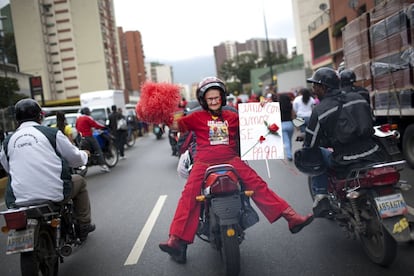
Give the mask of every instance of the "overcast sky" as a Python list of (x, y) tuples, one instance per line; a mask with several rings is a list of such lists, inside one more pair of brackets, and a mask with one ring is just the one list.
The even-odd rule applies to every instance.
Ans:
[(292, 5), (290, 0), (211, 0), (207, 1), (187, 0), (114, 0), (116, 24), (122, 27), (124, 31), (141, 31), (144, 48), (144, 52), (147, 61), (160, 60), (181, 60), (201, 56), (212, 56), (214, 46), (226, 41), (237, 41), (242, 43), (251, 38), (266, 38), (264, 19), (266, 17), (268, 35), (269, 39), (278, 38), (285, 38), (288, 42), (288, 51), (291, 52), (292, 47), (296, 45), (293, 26)]

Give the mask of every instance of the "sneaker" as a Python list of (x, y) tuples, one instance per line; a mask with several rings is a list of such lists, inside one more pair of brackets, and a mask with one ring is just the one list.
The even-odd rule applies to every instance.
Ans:
[(110, 172), (110, 170), (107, 165), (102, 165), (101, 167), (101, 171), (104, 172)]
[(120, 159), (123, 160), (127, 158), (125, 156), (121, 156)]
[(327, 194), (316, 194), (314, 198), (315, 198), (313, 205), (313, 212), (315, 217), (325, 217), (329, 215), (331, 211), (329, 199)]
[(79, 238), (81, 242), (85, 241), (87, 238), (89, 233), (94, 231), (96, 228), (95, 224), (91, 224), (92, 223), (88, 224), (80, 224), (79, 227)]

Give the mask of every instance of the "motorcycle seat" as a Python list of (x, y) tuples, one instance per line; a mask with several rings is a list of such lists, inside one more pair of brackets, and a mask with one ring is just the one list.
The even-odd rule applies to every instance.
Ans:
[[(59, 212), (63, 204), (59, 202), (54, 202), (50, 200), (49, 200), (35, 199), (37, 200), (33, 200), (17, 203), (19, 204), (15, 204), (15, 207), (18, 208), (26, 207), (33, 210), (37, 209), (38, 210), (42, 212), (40, 213), (46, 213)], [(32, 214), (32, 216), (36, 217), (38, 213), (37, 211)]]

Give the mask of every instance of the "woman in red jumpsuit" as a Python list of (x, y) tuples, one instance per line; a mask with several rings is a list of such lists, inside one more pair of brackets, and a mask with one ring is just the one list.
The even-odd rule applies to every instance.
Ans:
[(207, 77), (198, 85), (197, 96), (202, 109), (181, 118), (178, 122), (181, 133), (192, 131), (196, 134), (197, 145), (195, 158), (193, 167), (183, 191), (170, 227), (170, 235), (168, 241), (159, 245), (160, 249), (172, 256), (177, 263), (185, 263), (187, 244), (191, 244), (194, 240), (198, 225), (198, 218), (200, 210), (200, 204), (194, 199), (199, 195), (205, 171), (209, 166), (222, 163), (227, 163), (235, 167), (247, 189), (255, 191), (252, 199), (271, 224), (283, 216), (287, 220), (290, 231), (296, 233), (313, 220), (313, 215), (302, 216), (295, 212), (284, 199), (278, 196), (274, 191), (270, 190), (266, 182), (249, 166), (239, 157), (238, 149), (239, 127), (238, 113), (221, 108), (226, 105), (226, 89), (224, 84), (220, 79), (213, 77)]

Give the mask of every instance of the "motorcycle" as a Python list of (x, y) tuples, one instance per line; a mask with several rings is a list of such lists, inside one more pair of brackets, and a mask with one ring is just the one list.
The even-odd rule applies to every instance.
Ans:
[(153, 127), (153, 132), (156, 137), (157, 140), (161, 139), (161, 138), (165, 131), (164, 129), (164, 125), (162, 124), (154, 124)]
[(2, 232), (8, 235), (6, 250), (6, 254), (20, 254), (20, 267), (22, 276), (35, 275), (58, 275), (59, 263), (63, 263), (63, 258), (71, 255), (73, 248), (82, 244), (79, 237), (79, 229), (76, 221), (73, 216), (73, 202), (71, 201), (63, 204), (59, 204), (48, 201), (32, 201), (30, 202), (20, 203), (16, 208), (0, 212), (4, 217), (7, 226), (2, 226)]
[[(114, 137), (110, 133), (108, 129), (102, 130), (94, 130), (93, 135), (97, 140), (100, 147), (101, 147), (104, 158), (105, 164), (110, 168), (115, 167), (119, 160), (119, 155), (116, 145), (115, 147)], [(88, 165), (77, 168), (73, 168), (74, 173), (84, 176), (87, 175), (88, 167), (96, 165), (99, 165), (99, 155), (93, 152), (93, 148), (90, 144), (86, 139), (82, 138), (80, 142), (79, 148), (89, 150), (91, 154), (88, 160)]]
[(241, 181), (234, 167), (228, 164), (221, 164), (210, 166), (206, 171), (202, 187), (201, 193), (196, 199), (201, 205), (197, 235), (202, 240), (209, 243), (216, 250), (220, 252), (224, 260), (226, 275), (238, 275), (240, 271), (240, 250), (239, 246), (244, 239), (245, 233), (243, 231), (252, 226), (259, 221), (259, 217), (250, 204), (250, 198), (253, 194), (253, 191), (245, 190)]
[(136, 141), (136, 137), (133, 129), (131, 126), (128, 126), (127, 140), (126, 144), (128, 148), (132, 147), (134, 146)]
[[(342, 172), (328, 170), (328, 193), (325, 209), (330, 211), (324, 212), (327, 219), (334, 220), (342, 227), (350, 238), (358, 238), (367, 256), (372, 262), (382, 266), (389, 266), (396, 258), (398, 243), (408, 242), (414, 239), (414, 234), (412, 230), (412, 223), (407, 220), (408, 209), (401, 191), (411, 188), (408, 184), (400, 179), (400, 171), (405, 167), (405, 160), (395, 160), (399, 155), (399, 150), (395, 141), (399, 137), (398, 133), (385, 126), (376, 126), (374, 137), (389, 155), (389, 160), (373, 164), (359, 164)], [(311, 177), (308, 177), (308, 186), (312, 199), (315, 200), (315, 195), (312, 190)]]
[(178, 130), (174, 130), (170, 129), (169, 132), (169, 142), (172, 150), (172, 154), (173, 156), (177, 156), (179, 157), (178, 141), (180, 136), (180, 132)]

